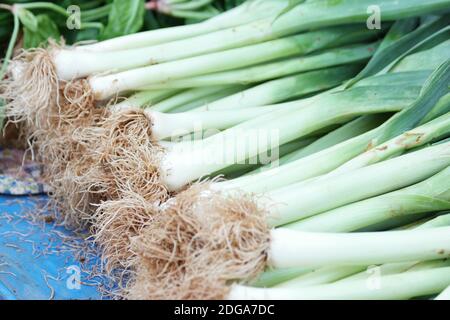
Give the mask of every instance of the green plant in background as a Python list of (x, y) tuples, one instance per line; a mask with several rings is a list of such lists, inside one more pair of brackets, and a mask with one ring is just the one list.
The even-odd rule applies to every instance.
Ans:
[(196, 23), (208, 19), (237, 6), (245, 2), (245, 0), (151, 0), (146, 3), (146, 8), (154, 14), (147, 14), (147, 19), (152, 23), (159, 23), (155, 20), (162, 20), (162, 23), (167, 22), (172, 23), (178, 19), (183, 19), (185, 23)]
[(210, 18), (222, 12), (237, 6), (246, 1), (242, 0), (227, 0), (223, 1), (205, 0), (152, 0), (147, 3), (147, 8), (151, 10), (175, 17), (186, 19), (187, 22), (196, 22)]
[[(4, 0), (4, 3), (0, 4), (0, 55), (2, 62), (0, 69), (0, 80), (4, 77), (9, 60), (12, 58), (14, 49), (17, 45), (21, 35), (20, 47), (27, 49), (47, 46), (49, 39), (58, 42), (62, 39), (67, 43), (71, 44), (83, 41), (105, 40), (138, 32), (144, 30), (148, 30), (201, 21), (241, 4), (245, 0), (180, 0), (164, 1), (165, 6), (171, 10), (160, 10), (162, 1), (128, 0), (68, 0), (58, 1)], [(0, 123), (3, 123), (2, 118), (0, 114)], [(0, 100), (0, 106), (4, 103)]]

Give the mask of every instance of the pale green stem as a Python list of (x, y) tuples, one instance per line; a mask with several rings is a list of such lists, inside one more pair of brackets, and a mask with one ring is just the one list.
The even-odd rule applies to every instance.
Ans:
[(350, 65), (331, 68), (299, 74), (270, 81), (264, 83), (222, 99), (210, 104), (206, 107), (201, 107), (196, 110), (214, 110), (237, 109), (260, 106), (282, 102), (294, 98), (298, 98), (303, 95), (331, 88), (341, 84), (356, 74), (361, 68), (357, 65)]
[(426, 270), (442, 267), (450, 267), (450, 261), (447, 259), (443, 260), (438, 260), (421, 262), (417, 261), (413, 262), (391, 263), (378, 266), (373, 265), (369, 267), (365, 270), (357, 273), (345, 278), (343, 278), (335, 282), (348, 282), (356, 280), (368, 280), (373, 273), (376, 272), (376, 275), (387, 275), (396, 274), (404, 272), (408, 272)]
[(446, 168), (441, 172), (430, 178), (415, 185), (399, 190), (362, 201), (343, 206), (327, 212), (287, 225), (286, 227), (296, 230), (324, 232), (349, 232), (358, 230), (389, 219), (405, 215), (413, 215), (428, 212), (433, 212), (445, 210), (450, 210), (450, 186), (446, 185), (446, 181), (450, 181), (450, 168)]
[(170, 97), (176, 94), (181, 90), (174, 89), (170, 90), (153, 90), (138, 92), (129, 97), (121, 102), (111, 106), (110, 109), (113, 112), (135, 108), (141, 108), (152, 105)]
[(280, 159), (280, 165), (291, 162), (321, 151), (367, 132), (382, 124), (386, 119), (386, 115), (369, 115), (367, 116), (363, 116), (344, 125), (333, 131), (306, 147), (290, 154)]
[(209, 86), (211, 87), (196, 88), (185, 91), (175, 95), (151, 106), (152, 110), (162, 112), (168, 112), (187, 103), (190, 103), (199, 99), (201, 99), (213, 94), (221, 92), (225, 90), (233, 89), (238, 90), (243, 90), (246, 88), (243, 86), (232, 87), (222, 86)]
[(409, 70), (432, 70), (438, 67), (442, 63), (443, 59), (448, 58), (448, 53), (450, 50), (450, 39), (430, 49), (417, 52), (410, 55), (406, 57), (391, 70), (394, 72), (403, 72)]
[(450, 285), (450, 267), (443, 267), (426, 270), (383, 276), (379, 278), (379, 286), (373, 287), (369, 286), (366, 280), (360, 280), (342, 283), (327, 284), (305, 288), (274, 288), (266, 289), (238, 286), (234, 286), (229, 294), (228, 299), (235, 300), (293, 300), (334, 300), (338, 299), (347, 300), (385, 300), (408, 299), (421, 296), (432, 295), (440, 292)]
[[(266, 201), (271, 204), (273, 215), (269, 220), (272, 225), (279, 226), (313, 216), (350, 203), (362, 200), (392, 191), (417, 183), (430, 177), (450, 165), (450, 142), (447, 142), (375, 164), (349, 172), (344, 175), (332, 176), (314, 180), (308, 183), (298, 183), (270, 192)], [(299, 197), (303, 201), (298, 201)]]
[(170, 110), (169, 113), (177, 113), (181, 112), (192, 111), (198, 108), (203, 107), (208, 110), (208, 105), (214, 102), (234, 94), (242, 90), (242, 86), (232, 86), (220, 91), (209, 95), (191, 102), (184, 104), (183, 105)]
[(4, 59), (0, 69), (0, 80), (2, 80), (6, 73), (10, 60), (11, 60), (15, 44), (16, 43), (19, 31), (20, 25), (19, 19), (17, 14), (13, 12), (14, 21), (14, 25), (13, 32), (10, 39)]
[(370, 57), (375, 49), (377, 44), (365, 44), (361, 45), (354, 45), (325, 51), (315, 54), (285, 59), (261, 64), (254, 66), (250, 66), (243, 68), (191, 77), (186, 79), (172, 80), (169, 82), (151, 85), (152, 88), (181, 88), (200, 87), (213, 85), (236, 84), (236, 83), (245, 84), (270, 80), (276, 78), (291, 75), (297, 73), (349, 63), (364, 62)]
[(397, 155), (404, 153), (408, 150), (424, 145), (440, 137), (449, 135), (450, 129), (450, 113), (448, 113), (426, 124), (406, 132), (403, 134), (377, 146), (346, 163), (331, 173), (337, 175), (345, 173), (372, 164), (377, 163)]

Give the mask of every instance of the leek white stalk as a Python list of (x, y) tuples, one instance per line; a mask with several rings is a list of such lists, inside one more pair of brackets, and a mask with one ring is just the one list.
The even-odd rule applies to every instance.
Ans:
[(91, 52), (83, 50), (78, 50), (56, 49), (52, 53), (58, 76), (61, 80), (67, 80), (85, 77), (94, 74), (115, 71), (123, 71), (162, 63), (211, 53), (253, 44), (273, 39), (275, 37), (270, 34), (270, 25), (268, 21), (262, 20), (246, 25), (214, 32), (199, 36), (153, 46), (120, 51), (106, 52)]
[(313, 269), (309, 268), (304, 268), (298, 267), (296, 268), (274, 269), (268, 269), (257, 277), (257, 278), (249, 282), (252, 287), (272, 287), (276, 285), (296, 278), (314, 271)]
[[(309, 273), (307, 268), (299, 268), (275, 269), (266, 271), (258, 277), (258, 281), (253, 283), (252, 286), (265, 287), (271, 287), (276, 286), (281, 288), (318, 285), (336, 281), (346, 281), (367, 278), (367, 266), (326, 266), (315, 270)], [(418, 266), (418, 262), (402, 262), (398, 263), (391, 263), (378, 266), (380, 275), (385, 275), (407, 271)], [(450, 215), (443, 215), (421, 224), (412, 226), (411, 229), (429, 229), (439, 227), (450, 226)], [(435, 266), (436, 260), (424, 263), (428, 266), (430, 265)], [(277, 276), (282, 274), (283, 277)], [(442, 263), (439, 259), (438, 263)]]
[[(439, 260), (435, 261), (429, 261), (424, 263), (414, 262), (392, 263), (386, 264), (379, 266), (381, 274), (385, 275), (389, 274), (402, 272), (406, 271), (410, 271), (421, 270), (431, 267), (441, 266), (449, 263), (448, 259), (443, 261)], [(429, 229), (438, 227), (449, 226), (450, 224), (450, 214), (446, 214), (437, 217), (424, 223), (417, 225), (412, 226), (413, 229), (418, 230)], [(360, 272), (340, 280), (338, 282), (343, 282), (355, 280), (363, 279), (367, 278), (368, 274), (367, 272)]]
[[(290, 280), (277, 285), (277, 287), (286, 288), (292, 287), (307, 286), (327, 283), (337, 281), (347, 281), (365, 279), (371, 274), (367, 272), (367, 266), (331, 266), (329, 267), (323, 267)], [(415, 262), (408, 262), (390, 263), (378, 266), (377, 272), (381, 275), (386, 275), (408, 271), (419, 270), (431, 267), (442, 266), (444, 264), (449, 262), (438, 260), (423, 263)], [(449, 215), (438, 217), (417, 226), (413, 226), (412, 228), (417, 230), (428, 229), (439, 227), (449, 226)], [(309, 231), (314, 231), (314, 229), (310, 229)]]
[(280, 146), (275, 146), (270, 152), (269, 160), (267, 153), (263, 153), (255, 157), (246, 160), (245, 163), (239, 164), (235, 164), (221, 170), (210, 175), (211, 177), (215, 177), (220, 175), (224, 175), (228, 179), (232, 179), (237, 178), (257, 167), (261, 164), (265, 164), (276, 158), (282, 157), (293, 152), (295, 150), (301, 149), (317, 140), (320, 135), (320, 133), (316, 135), (314, 134), (308, 137), (301, 138)]
[[(340, 282), (343, 281), (348, 282), (348, 281), (365, 279), (371, 275), (369, 266), (331, 266), (329, 267), (323, 267), (313, 271), (314, 272), (309, 273), (279, 284), (274, 287), (277, 288), (294, 288), (307, 287), (330, 283)], [(377, 268), (377, 273), (384, 276), (408, 271), (412, 271), (411, 268), (419, 263), (415, 262), (403, 262), (401, 263), (391, 263), (378, 266), (373, 266), (373, 268)], [(442, 266), (442, 261), (439, 260), (439, 264)], [(435, 266), (436, 262), (430, 265)]]
[(318, 233), (297, 231), (284, 228), (275, 229), (270, 231), (271, 239), (268, 257), (268, 264), (276, 268), (307, 267), (319, 267), (329, 265), (368, 265), (395, 262), (420, 261), (449, 258), (450, 250), (450, 227), (437, 228), (421, 230), (392, 231), (368, 233), (351, 233), (347, 234), (337, 233)]

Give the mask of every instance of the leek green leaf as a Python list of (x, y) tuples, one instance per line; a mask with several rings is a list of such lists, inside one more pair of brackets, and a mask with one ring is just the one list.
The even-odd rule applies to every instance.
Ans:
[(408, 34), (384, 48), (377, 51), (364, 69), (353, 79), (347, 84), (348, 88), (358, 81), (369, 76), (374, 75), (382, 70), (391, 63), (395, 61), (401, 55), (432, 35), (449, 25), (450, 21), (450, 16), (444, 16), (436, 21), (423, 26)]
[(435, 107), (442, 97), (446, 96), (450, 91), (450, 59), (440, 65), (430, 76), (424, 85), (418, 98), (412, 105), (395, 116), (384, 131), (379, 141), (384, 142), (413, 128), (419, 124)]
[(46, 44), (49, 39), (57, 40), (61, 37), (57, 26), (47, 14), (37, 15), (36, 20), (38, 24), (38, 27), (36, 31), (34, 31), (26, 26), (24, 26), (23, 33), (24, 34), (23, 41), (24, 41), (23, 45), (25, 49), (31, 48), (35, 48)]
[(38, 21), (35, 15), (30, 11), (26, 9), (22, 8), (21, 7), (18, 11), (17, 9), (17, 15), (21, 23), (28, 29), (34, 32), (38, 32)]
[(114, 0), (111, 9), (108, 19), (108, 23), (100, 37), (103, 40), (134, 33), (139, 31), (142, 27), (144, 23), (145, 7), (145, 0)]

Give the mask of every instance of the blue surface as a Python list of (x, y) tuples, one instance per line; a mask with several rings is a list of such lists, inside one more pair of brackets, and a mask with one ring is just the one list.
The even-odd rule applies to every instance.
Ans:
[[(91, 254), (80, 254), (79, 245), (85, 243), (64, 228), (55, 226), (49, 213), (38, 213), (46, 201), (46, 197), (18, 197), (0, 196), (0, 299), (25, 299), (29, 300), (60, 299), (101, 299), (98, 289), (98, 284), (102, 281), (97, 277), (89, 277), (90, 272), (99, 261)], [(34, 221), (29, 218), (31, 214), (40, 218)]]

